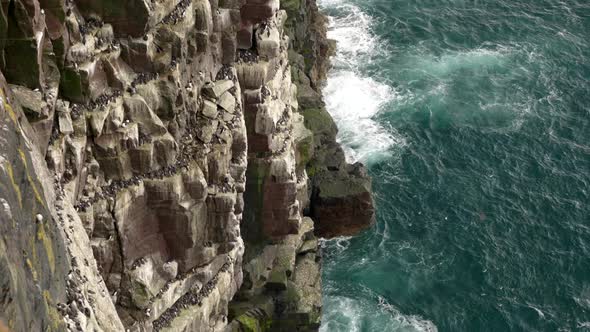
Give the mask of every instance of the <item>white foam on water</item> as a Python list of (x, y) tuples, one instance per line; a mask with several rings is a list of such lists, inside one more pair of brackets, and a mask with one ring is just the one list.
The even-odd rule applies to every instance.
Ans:
[(415, 315), (403, 315), (396, 307), (389, 303), (382, 297), (378, 295), (379, 306), (384, 310), (392, 314), (392, 317), (399, 323), (400, 327), (397, 331), (405, 331), (428, 332), (436, 332), (439, 330), (434, 323), (430, 321), (424, 319), (419, 316)]
[[(404, 145), (403, 139), (399, 138), (391, 128), (386, 128), (375, 119), (386, 105), (397, 98), (395, 90), (388, 85), (362, 73), (363, 66), (367, 65), (380, 52), (384, 52), (384, 47), (371, 31), (372, 19), (357, 7), (343, 0), (320, 0), (319, 4), (322, 8), (338, 14), (329, 18), (328, 38), (337, 40), (337, 49), (332, 61), (333, 67), (328, 76), (327, 83), (323, 91), (327, 109), (335, 120), (339, 130), (338, 139), (345, 151), (348, 161), (361, 161), (366, 162), (388, 156), (393, 145)], [(414, 315), (405, 315), (383, 298), (364, 288), (357, 291), (350, 291), (356, 296), (352, 297), (331, 294), (330, 285), (324, 284), (324, 309), (320, 331), (324, 332), (343, 331), (356, 331), (437, 332), (436, 326), (431, 322)], [(321, 240), (321, 246), (333, 255), (345, 255), (351, 243), (349, 237), (341, 237), (335, 239)], [(358, 264), (364, 264), (365, 260), (359, 260)]]
[(345, 297), (333, 297), (329, 299), (330, 303), (330, 311), (325, 310), (322, 317), (323, 323), (320, 328), (320, 332), (347, 331), (354, 332), (361, 331), (362, 309), (355, 300)]
[(374, 119), (384, 105), (392, 99), (394, 93), (387, 85), (379, 83), (368, 77), (363, 77), (351, 71), (335, 71), (329, 75), (327, 84), (324, 90), (325, 101), (327, 109), (333, 117), (339, 129), (338, 141), (342, 144), (349, 161), (367, 161), (372, 157), (386, 153), (389, 148), (400, 140), (395, 138), (391, 133)]
[[(433, 129), (438, 124), (445, 126), (448, 121), (455, 126), (472, 126), (484, 131), (502, 132), (519, 130), (527, 116), (538, 102), (526, 90), (515, 88), (507, 94), (495, 87), (508, 85), (519, 76), (530, 76), (529, 70), (521, 66), (514, 67), (513, 58), (519, 56), (518, 45), (485, 44), (478, 48), (458, 51), (447, 51), (440, 55), (431, 54), (430, 50), (417, 47), (411, 50), (403, 61), (401, 66), (407, 81), (400, 82), (399, 89), (404, 92), (404, 97), (397, 100), (395, 105), (411, 110), (426, 109), (430, 112)], [(467, 85), (463, 90), (458, 89), (457, 82), (465, 82), (465, 77), (474, 76), (473, 83), (489, 84), (489, 89), (481, 90)], [(457, 104), (461, 94), (477, 94), (470, 105)], [(559, 100), (559, 96), (553, 93), (541, 100), (551, 103)], [(497, 90), (501, 93), (494, 94)]]
[(323, 322), (320, 328), (320, 332), (352, 331), (350, 332), (371, 331), (398, 332), (438, 332), (437, 328), (433, 323), (418, 316), (412, 315), (404, 315), (394, 306), (389, 303), (381, 296), (373, 297), (365, 297), (372, 291), (368, 290), (363, 292), (362, 296), (352, 298), (344, 296), (329, 296), (326, 300), (328, 310), (324, 310), (323, 317)]
[[(323, 311), (320, 331), (324, 332), (353, 331), (379, 331), (402, 332), (437, 332), (437, 326), (430, 321), (416, 315), (405, 314), (375, 291), (363, 285), (355, 285), (351, 287), (346, 286), (346, 291), (339, 290), (340, 284), (329, 281), (323, 284)], [(330, 239), (320, 239), (320, 245), (331, 255), (341, 256), (345, 255), (351, 244), (351, 237), (339, 237)], [(354, 265), (370, 264), (365, 258), (350, 263)], [(335, 267), (328, 263), (323, 267), (328, 270)]]
[(337, 237), (329, 239), (320, 238), (320, 247), (325, 248), (330, 248), (330, 250), (334, 251), (337, 255), (341, 254), (349, 248), (351, 236), (340, 236), (342, 237)]
[(372, 58), (383, 48), (379, 41), (371, 32), (371, 18), (354, 5), (337, 0), (325, 0), (320, 2), (321, 7), (335, 10), (340, 14), (329, 17), (328, 38), (336, 40), (337, 44), (336, 54), (332, 60), (333, 67), (328, 76), (327, 84), (324, 90), (324, 95), (327, 109), (334, 119), (339, 129), (338, 141), (343, 145), (348, 162), (362, 161), (366, 162), (387, 154), (388, 150), (395, 144), (403, 142), (393, 135), (391, 128), (385, 128), (376, 121), (375, 117), (383, 108), (386, 104), (395, 98), (395, 91), (388, 85), (377, 81), (371, 77), (360, 74), (360, 68), (370, 62)]
[(408, 58), (407, 66), (417, 72), (421, 72), (423, 76), (427, 76), (433, 78), (444, 78), (455, 73), (460, 70), (469, 69), (475, 69), (489, 67), (498, 67), (503, 66), (509, 55), (513, 52), (512, 48), (499, 45), (494, 45), (494, 49), (479, 48), (461, 51), (451, 51), (438, 56), (432, 55), (429, 50), (414, 49), (414, 56)]
[(530, 305), (529, 306), (530, 308), (534, 310), (535, 310), (535, 312), (540, 316), (538, 317), (543, 319), (545, 318), (545, 314), (538, 308), (534, 306)]
[(336, 8), (340, 14), (337, 16), (329, 16), (328, 34), (328, 38), (338, 41), (335, 57), (332, 59), (335, 63), (335, 67), (341, 67), (348, 64), (349, 69), (355, 69), (382, 50), (384, 45), (371, 33), (371, 26), (373, 19), (360, 10), (357, 6), (345, 3), (337, 3), (326, 7)]

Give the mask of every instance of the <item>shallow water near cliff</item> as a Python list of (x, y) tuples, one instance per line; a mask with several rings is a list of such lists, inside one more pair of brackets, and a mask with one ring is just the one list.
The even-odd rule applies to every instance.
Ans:
[(340, 128), (339, 138), (349, 159), (367, 162), (372, 179), (378, 207), (376, 226), (356, 237), (323, 241), (324, 314), (321, 331), (590, 331), (590, 116), (590, 3), (582, 0), (463, 1), (439, 0), (320, 0), (320, 7), (330, 18), (329, 37), (338, 40), (338, 48), (324, 93), (328, 109)]

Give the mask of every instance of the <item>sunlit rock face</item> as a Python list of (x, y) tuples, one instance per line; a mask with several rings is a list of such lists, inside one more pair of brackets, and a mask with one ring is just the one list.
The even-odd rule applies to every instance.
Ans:
[[(315, 233), (331, 236), (354, 233), (370, 224), (373, 212), (370, 184), (362, 168), (347, 165), (335, 140), (336, 129), (322, 105), (320, 86), (328, 66), (329, 44), (325, 37), (325, 23), (314, 2), (280, 3), (276, 0), (155, 0), (109, 1), (15, 0), (0, 5), (0, 48), (2, 69), (0, 115), (0, 322), (12, 330), (145, 331), (212, 331), (262, 329), (285, 330), (317, 330), (320, 321), (321, 307), (320, 254)], [(317, 227), (305, 214), (320, 219)], [(305, 33), (315, 36), (305, 42)]]

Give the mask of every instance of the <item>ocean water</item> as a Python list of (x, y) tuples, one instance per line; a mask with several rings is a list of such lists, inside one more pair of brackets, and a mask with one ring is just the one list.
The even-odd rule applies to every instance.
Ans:
[(365, 161), (372, 176), (378, 211), (376, 226), (358, 236), (323, 241), (324, 314), (321, 331), (590, 331), (590, 0), (319, 0), (320, 9), (330, 18), (329, 37), (338, 41), (338, 48), (324, 93), (327, 106), (340, 128), (339, 141), (344, 145), (348, 159)]

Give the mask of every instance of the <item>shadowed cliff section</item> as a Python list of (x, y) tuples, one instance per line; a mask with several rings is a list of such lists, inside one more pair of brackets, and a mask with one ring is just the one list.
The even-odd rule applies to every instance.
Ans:
[[(0, 318), (11, 331), (41, 330), (46, 331), (62, 331), (68, 328), (81, 329), (81, 323), (68, 324), (63, 315), (83, 315), (87, 327), (106, 330), (122, 328), (110, 299), (104, 295), (106, 286), (91, 273), (96, 266), (88, 247), (82, 251), (77, 244), (88, 240), (83, 233), (73, 234), (74, 227), (70, 226), (67, 232), (64, 217), (68, 210), (56, 196), (56, 187), (36, 146), (33, 131), (24, 115), (21, 105), (14, 101), (11, 91), (0, 73), (0, 229), (0, 310)], [(65, 218), (74, 218), (70, 213)]]
[(21, 126), (19, 119), (23, 117), (21, 111), (9, 101), (10, 91), (2, 75), (0, 79), (0, 265), (0, 319), (4, 321), (9, 328), (15, 331), (34, 330), (44, 330), (59, 331), (64, 329), (65, 325), (55, 307), (57, 302), (64, 302), (66, 295), (65, 277), (69, 268), (62, 235), (51, 217), (31, 154), (30, 128)]

